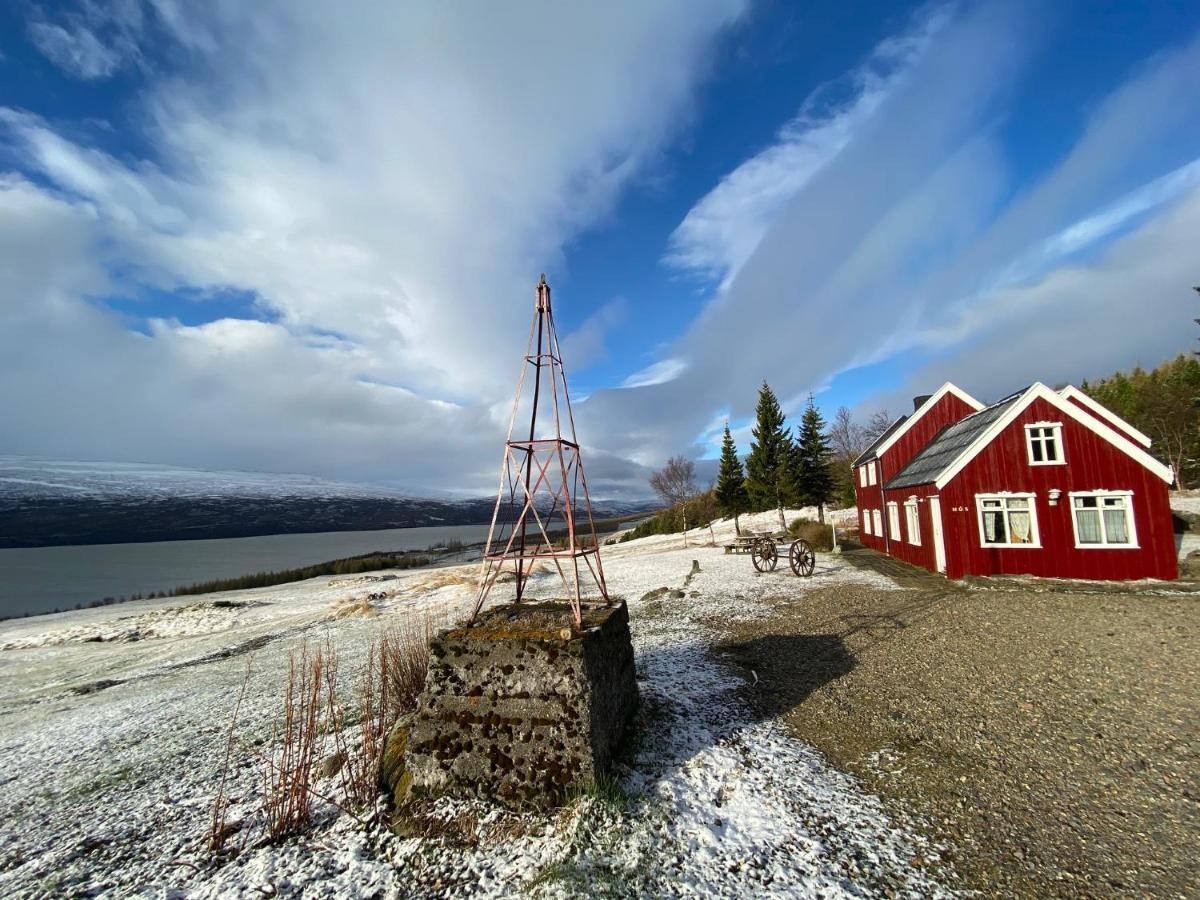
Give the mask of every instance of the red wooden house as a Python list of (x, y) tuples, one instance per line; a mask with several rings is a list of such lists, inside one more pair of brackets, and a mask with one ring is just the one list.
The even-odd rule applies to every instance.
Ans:
[(896, 421), (855, 463), (855, 485), (863, 544), (908, 562), (956, 578), (966, 575), (1017, 574), (1088, 579), (1176, 578), (1177, 560), (1168, 494), (1174, 473), (1147, 452), (1151, 440), (1072, 386), (1057, 392), (1037, 383), (986, 408), (949, 383), (929, 398), (917, 398), (913, 414)]

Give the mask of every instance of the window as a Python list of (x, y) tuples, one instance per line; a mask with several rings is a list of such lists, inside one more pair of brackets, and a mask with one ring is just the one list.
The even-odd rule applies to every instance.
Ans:
[(865, 466), (860, 466), (858, 469), (859, 485), (863, 487), (867, 486), (867, 471)]
[(1037, 423), (1026, 426), (1028, 459), (1030, 465), (1059, 465), (1065, 463), (1062, 446), (1061, 435), (1062, 425), (1058, 423)]
[(876, 465), (874, 461), (867, 464), (867, 474), (868, 484), (872, 485), (876, 484)]
[(985, 547), (1002, 546), (1025, 547), (1040, 547), (1033, 494), (1014, 495), (999, 495), (977, 495), (981, 545)]
[(1121, 547), (1136, 548), (1137, 544), (1132, 509), (1132, 494), (1128, 492), (1097, 491), (1071, 494), (1073, 523), (1077, 548)]
[(916, 497), (909, 499), (905, 505), (907, 533), (909, 543), (917, 546), (921, 545), (920, 527), (918, 507)]
[(900, 537), (900, 520), (898, 506), (897, 502), (888, 502), (888, 520), (889, 536), (898, 540)]
[(865, 534), (869, 535), (873, 534), (871, 526), (871, 510), (862, 510), (863, 530)]
[(872, 534), (876, 536), (882, 536), (882, 519), (881, 512), (878, 508), (871, 511), (873, 524)]

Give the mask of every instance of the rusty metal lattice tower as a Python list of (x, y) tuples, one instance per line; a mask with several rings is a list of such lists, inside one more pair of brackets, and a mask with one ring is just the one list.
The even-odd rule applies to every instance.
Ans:
[[(582, 625), (585, 585), (590, 582), (606, 605), (611, 603), (604, 578), (597, 536), (552, 312), (550, 289), (543, 274), (535, 290), (535, 313), (516, 391), (500, 474), (500, 486), (486, 544), (472, 621), (479, 613), (507, 565), (515, 576), (515, 603), (521, 603), (537, 564), (552, 561), (568, 594), (577, 627)], [(517, 419), (529, 410), (528, 438), (523, 430), (514, 438)], [(532, 399), (525, 401), (526, 376), (533, 369)]]

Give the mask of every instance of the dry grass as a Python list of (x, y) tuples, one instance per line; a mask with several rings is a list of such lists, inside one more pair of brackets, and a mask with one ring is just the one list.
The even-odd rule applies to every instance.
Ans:
[(247, 659), (245, 674), (233, 712), (227, 734), (226, 747), (223, 760), (218, 794), (214, 801), (213, 814), (208, 840), (208, 849), (211, 854), (220, 854), (225, 848), (225, 844), (230, 832), (226, 817), (228, 809), (228, 799), (226, 795), (226, 789), (236, 730), (240, 711), (250, 681), (252, 657)]
[[(266, 760), (264, 814), (269, 838), (274, 841), (304, 828), (311, 821), (314, 769), (323, 740), (322, 730), (322, 687), (327, 681), (327, 650), (321, 647), (311, 648), (305, 640), (298, 652), (290, 651), (281, 725), (273, 729), (270, 751)], [(330, 667), (336, 679), (336, 657)]]
[(474, 587), (478, 584), (479, 570), (477, 566), (458, 567), (438, 569), (433, 571), (417, 580), (414, 586), (417, 591), (428, 592), (451, 586), (469, 586)]
[[(347, 804), (356, 810), (373, 807), (377, 799), (381, 765), (389, 734), (400, 717), (416, 707), (428, 667), (428, 646), (433, 630), (432, 620), (427, 618), (404, 626), (393, 625), (381, 631), (368, 645), (366, 663), (360, 675), (357, 689), (358, 711), (358, 741), (353, 747), (346, 729), (339, 727), (347, 718), (337, 693), (336, 662), (326, 669), (326, 698), (329, 721), (335, 724), (334, 739), (338, 753), (344, 761), (339, 770), (343, 795)], [(331, 651), (326, 651), (328, 657), (336, 660)]]
[(365, 597), (356, 598), (352, 597), (344, 597), (335, 601), (326, 617), (327, 620), (338, 620), (350, 618), (374, 618), (378, 616), (378, 612), (374, 605)]

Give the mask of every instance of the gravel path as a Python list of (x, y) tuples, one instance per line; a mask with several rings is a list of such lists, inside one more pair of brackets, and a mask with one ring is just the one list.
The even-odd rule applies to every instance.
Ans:
[(859, 776), (894, 807), (930, 817), (937, 838), (952, 845), (954, 865), (967, 884), (991, 896), (1200, 896), (1200, 740), (1200, 598), (966, 590), (935, 578), (908, 581), (909, 591), (882, 591), (851, 584), (773, 598), (773, 617), (730, 625), (724, 653), (759, 679), (748, 696), (764, 713), (781, 716), (800, 738), (824, 751), (836, 765)]

